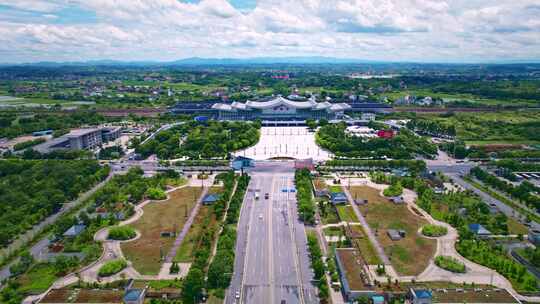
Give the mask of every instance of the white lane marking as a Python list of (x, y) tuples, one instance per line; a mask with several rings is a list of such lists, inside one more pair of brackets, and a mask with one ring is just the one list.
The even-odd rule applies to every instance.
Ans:
[[(255, 208), (251, 204), (250, 210), (250, 214), (247, 226), (246, 239), (246, 243), (244, 263), (242, 273), (242, 280), (240, 288), (240, 296), (239, 303), (242, 303), (244, 294), (244, 290), (245, 282), (247, 274), (246, 271), (248, 263), (249, 255), (249, 238), (252, 220), (254, 215), (253, 216), (254, 210)], [(247, 199), (249, 192), (246, 192), (243, 203), (249, 204), (249, 200)], [(257, 188), (258, 186), (260, 181), (258, 178), (255, 182), (255, 178), (253, 175), (253, 184), (257, 184)], [(254, 200), (252, 197), (251, 201), (253, 204)], [(252, 184), (251, 181), (249, 184)], [(248, 186), (249, 189), (249, 185)]]
[[(300, 303), (305, 303), (303, 286), (302, 282), (301, 273), (299, 266), (300, 262), (299, 257), (299, 250), (297, 246), (295, 233), (293, 231), (295, 223), (290, 219), (291, 223), (289, 229), (293, 245), (291, 249), (293, 250), (294, 265), (298, 284)], [(289, 211), (289, 197), (287, 191), (287, 208), (288, 218), (291, 219), (292, 215)], [(290, 180), (287, 176), (287, 184), (289, 184)]]

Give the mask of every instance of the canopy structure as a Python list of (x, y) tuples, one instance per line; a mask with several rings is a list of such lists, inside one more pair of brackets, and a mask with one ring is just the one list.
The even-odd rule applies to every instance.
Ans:
[(294, 120), (317, 119), (337, 119), (343, 116), (345, 111), (351, 108), (349, 104), (343, 103), (317, 102), (312, 97), (306, 101), (294, 101), (278, 96), (267, 100), (259, 101), (248, 101), (244, 103), (234, 102), (231, 104), (217, 103), (212, 106), (213, 109), (218, 111), (218, 119), (225, 120), (252, 120), (256, 119), (273, 120)]

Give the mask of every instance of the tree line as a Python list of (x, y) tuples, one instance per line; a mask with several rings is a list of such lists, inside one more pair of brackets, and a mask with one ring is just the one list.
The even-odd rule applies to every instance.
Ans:
[(183, 303), (196, 303), (203, 297), (203, 289), (212, 290), (216, 290), (216, 294), (220, 296), (224, 296), (224, 290), (229, 286), (233, 270), (235, 253), (236, 231), (236, 224), (238, 220), (240, 208), (250, 179), (249, 175), (243, 175), (238, 178), (236, 191), (232, 194), (235, 178), (232, 171), (223, 175), (224, 187), (228, 188), (222, 195), (220, 201), (213, 205), (214, 214), (218, 220), (223, 218), (226, 205), (230, 198), (229, 206), (225, 220), (225, 224), (219, 235), (218, 240), (216, 253), (210, 264), (208, 264), (210, 256), (211, 246), (214, 240), (215, 232), (211, 232), (205, 233), (206, 237), (203, 248), (198, 248), (194, 262), (191, 266), (184, 282), (182, 293)]
[(515, 186), (483, 170), (479, 167), (475, 167), (470, 172), (474, 177), (486, 184), (500, 191), (505, 193), (514, 198), (524, 203), (528, 206), (537, 210), (540, 210), (540, 197), (534, 193), (540, 191), (540, 189), (531, 183), (527, 181), (523, 181), (519, 186)]
[(381, 158), (404, 159), (412, 159), (416, 155), (420, 155), (431, 158), (437, 153), (437, 146), (429, 142), (426, 138), (415, 135), (413, 132), (405, 129), (400, 130), (399, 134), (391, 138), (373, 138), (367, 139), (349, 134), (346, 131), (347, 126), (344, 122), (336, 124), (331, 124), (321, 127), (316, 134), (316, 141), (319, 146), (330, 151), (339, 157), (359, 157), (381, 159)]
[(315, 209), (316, 207), (313, 201), (313, 188), (310, 171), (307, 169), (301, 169), (295, 171), (295, 181), (297, 202), (298, 208), (298, 212), (300, 217), (304, 222), (309, 224), (313, 224), (315, 220)]
[(59, 211), (63, 204), (75, 199), (81, 193), (88, 190), (93, 186), (107, 177), (109, 173), (109, 167), (101, 167), (97, 161), (87, 160), (76, 161), (40, 160), (27, 161), (11, 159), (0, 162), (0, 210), (0, 245), (5, 246), (12, 242), (17, 236), (40, 222), (48, 216)]
[(259, 129), (260, 125), (255, 123), (218, 121), (213, 121), (203, 124), (192, 121), (173, 128), (159, 132), (154, 138), (141, 145), (136, 146), (136, 152), (143, 157), (147, 157), (154, 154), (163, 159), (178, 158), (186, 156), (192, 159), (219, 158), (225, 158), (231, 152), (243, 149), (253, 145), (258, 142), (260, 134)]

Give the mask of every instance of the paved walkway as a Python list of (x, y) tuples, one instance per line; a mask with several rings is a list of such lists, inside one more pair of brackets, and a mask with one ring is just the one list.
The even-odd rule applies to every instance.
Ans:
[(383, 248), (378, 241), (375, 235), (368, 224), (358, 207), (354, 202), (354, 200), (349, 191), (346, 187), (342, 187), (342, 188), (348, 199), (355, 213), (366, 233), (370, 241), (373, 245), (378, 254), (382, 261), (386, 265), (391, 265), (391, 263)]
[(177, 250), (179, 249), (193, 222), (198, 213), (200, 208), (202, 204), (202, 201), (209, 189), (208, 187), (204, 187), (203, 191), (202, 191), (201, 195), (197, 201), (188, 218), (184, 224), (181, 231), (175, 240), (173, 245), (165, 259), (165, 263), (172, 263), (174, 258), (176, 257)]

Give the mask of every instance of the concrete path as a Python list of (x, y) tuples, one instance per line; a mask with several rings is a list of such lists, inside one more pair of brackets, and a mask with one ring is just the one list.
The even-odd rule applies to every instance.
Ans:
[(370, 241), (373, 245), (378, 254), (382, 261), (386, 265), (391, 265), (391, 263), (383, 248), (378, 241), (375, 235), (371, 229), (366, 220), (360, 211), (358, 207), (354, 202), (354, 200), (349, 191), (346, 187), (342, 187), (342, 188), (348, 199), (352, 207), (364, 230)]
[(181, 231), (175, 240), (173, 245), (165, 259), (165, 263), (172, 263), (174, 258), (176, 257), (177, 250), (179, 249), (193, 222), (198, 213), (200, 208), (202, 204), (202, 201), (209, 189), (209, 188), (205, 186), (200, 196), (195, 205), (192, 209), (190, 214), (188, 218), (184, 224)]

